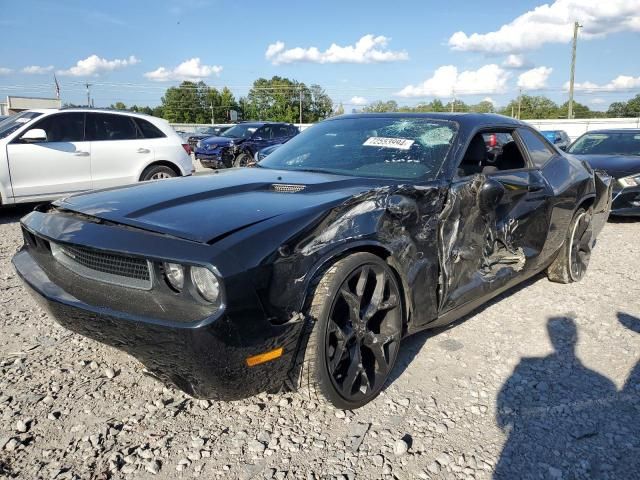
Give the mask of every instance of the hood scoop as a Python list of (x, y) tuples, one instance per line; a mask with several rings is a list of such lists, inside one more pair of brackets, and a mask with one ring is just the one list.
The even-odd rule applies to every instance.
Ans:
[(284, 193), (297, 193), (304, 190), (306, 187), (306, 185), (296, 184), (272, 184), (272, 188), (275, 192)]

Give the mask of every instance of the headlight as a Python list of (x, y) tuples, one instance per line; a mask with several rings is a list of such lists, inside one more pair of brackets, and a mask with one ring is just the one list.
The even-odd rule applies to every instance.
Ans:
[(163, 263), (164, 272), (165, 278), (170, 287), (175, 290), (179, 292), (183, 289), (184, 285), (184, 268), (182, 265), (173, 263)]
[(619, 184), (624, 188), (640, 186), (640, 175), (636, 175), (630, 176), (618, 179)]
[(215, 149), (217, 145), (215, 144), (207, 144), (206, 148), (209, 150)]
[(207, 301), (212, 303), (216, 303), (220, 297), (220, 284), (215, 274), (206, 268), (200, 267), (191, 267), (191, 279), (199, 294)]
[(197, 148), (201, 148), (202, 146), (202, 141), (198, 140), (200, 141), (197, 141), (196, 146)]

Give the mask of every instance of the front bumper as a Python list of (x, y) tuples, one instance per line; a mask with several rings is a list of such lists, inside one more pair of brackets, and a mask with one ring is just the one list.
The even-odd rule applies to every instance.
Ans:
[[(57, 322), (67, 329), (124, 351), (138, 359), (161, 380), (174, 385), (194, 397), (221, 400), (233, 400), (243, 398), (281, 386), (290, 370), (297, 347), (302, 321), (291, 321), (283, 325), (273, 325), (254, 309), (248, 308), (234, 309), (231, 304), (219, 314), (188, 322), (157, 317), (147, 312), (134, 312), (125, 306), (131, 302), (124, 298), (120, 303), (123, 308), (116, 308), (103, 302), (91, 303), (87, 301), (86, 287), (91, 281), (69, 271), (64, 275), (74, 277), (74, 281), (66, 283), (64, 290), (54, 278), (60, 278), (54, 268), (42, 261), (42, 253), (25, 246), (12, 258), (15, 269), (37, 301), (51, 313)], [(284, 354), (275, 360), (252, 367), (247, 367), (246, 358), (281, 346)], [(102, 284), (101, 288), (112, 296), (123, 288)], [(75, 295), (71, 291), (78, 282), (86, 290)]]
[(611, 215), (622, 216), (640, 216), (640, 187), (628, 187), (613, 192), (613, 198), (611, 211)]
[(195, 151), (195, 157), (204, 167), (211, 168), (229, 168), (233, 166), (233, 161), (235, 157), (235, 151), (234, 147), (225, 146), (214, 148), (216, 149), (196, 148)]

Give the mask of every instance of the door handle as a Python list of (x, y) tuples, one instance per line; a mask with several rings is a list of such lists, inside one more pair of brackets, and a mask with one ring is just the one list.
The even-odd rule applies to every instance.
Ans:
[(139, 148), (137, 151), (137, 153), (141, 153), (143, 154), (150, 153), (150, 150), (145, 148)]
[(83, 156), (81, 157), (89, 156), (90, 154), (89, 152), (83, 151), (77, 151), (73, 154), (76, 156)]

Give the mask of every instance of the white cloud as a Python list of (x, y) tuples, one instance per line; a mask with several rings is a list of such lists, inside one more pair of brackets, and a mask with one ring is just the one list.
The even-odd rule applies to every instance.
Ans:
[(194, 81), (198, 81), (213, 75), (219, 76), (223, 69), (223, 66), (213, 65), (203, 65), (200, 58), (192, 58), (183, 62), (173, 69), (168, 69), (164, 67), (160, 67), (153, 71), (145, 73), (144, 76), (149, 79), (155, 81), (170, 81), (174, 80), (181, 81), (185, 80)]
[(509, 23), (501, 26), (498, 30), (486, 33), (473, 33), (469, 35), (461, 31), (454, 33), (449, 39), (448, 44), (453, 50), (493, 53), (511, 53), (535, 49), (547, 43), (567, 43), (573, 38), (573, 24), (577, 19), (583, 26), (580, 32), (581, 37), (587, 39), (603, 37), (609, 34), (624, 31), (640, 31), (640, 0), (557, 0), (550, 4), (543, 4), (519, 16)]
[(22, 72), (28, 74), (44, 74), (52, 72), (54, 70), (54, 66), (50, 65), (51, 66), (38, 66), (35, 65), (31, 66), (23, 67)]
[(77, 61), (76, 65), (66, 70), (61, 70), (56, 73), (63, 75), (82, 77), (96, 76), (102, 73), (110, 72), (119, 69), (134, 65), (141, 61), (134, 56), (124, 59), (119, 59), (109, 60), (100, 57), (94, 54), (85, 59)]
[(7, 75), (13, 72), (13, 70), (9, 68), (4, 67), (0, 67), (0, 75)]
[(401, 97), (422, 97), (427, 96), (446, 97), (470, 94), (490, 94), (501, 93), (506, 90), (506, 84), (511, 74), (496, 64), (489, 64), (481, 67), (477, 70), (460, 71), (453, 65), (442, 66), (437, 69), (432, 76), (420, 84), (407, 86), (396, 94)]
[(502, 64), (506, 68), (515, 69), (519, 69), (526, 68), (530, 65), (523, 55), (517, 54), (509, 54)]
[(347, 103), (351, 105), (362, 106), (366, 105), (370, 102), (367, 99), (361, 96), (354, 96)]
[[(600, 85), (589, 81), (581, 82), (576, 82), (574, 85), (574, 90), (579, 91), (616, 91), (640, 88), (640, 77), (634, 77), (626, 75), (620, 75), (607, 83)], [(569, 81), (564, 84), (565, 91), (569, 89)]]
[(286, 49), (285, 45), (281, 40), (269, 45), (264, 56), (275, 65), (302, 62), (323, 63), (378, 63), (408, 60), (409, 56), (406, 51), (394, 51), (386, 49), (390, 38), (383, 36), (375, 36), (370, 33), (360, 38), (355, 45), (340, 46), (334, 43), (326, 50), (322, 52), (316, 47), (303, 48), (297, 47), (290, 49)]
[(531, 69), (519, 75), (517, 85), (524, 90), (538, 90), (546, 87), (548, 79), (553, 70), (552, 68), (543, 66)]
[(481, 100), (487, 102), (491, 103), (494, 107), (496, 106), (496, 102), (493, 98), (486, 96), (488, 97), (486, 97)]
[(607, 101), (602, 98), (597, 97), (595, 98), (589, 100), (589, 101), (591, 104), (598, 105), (602, 105), (606, 103), (606, 102)]

